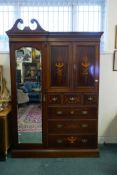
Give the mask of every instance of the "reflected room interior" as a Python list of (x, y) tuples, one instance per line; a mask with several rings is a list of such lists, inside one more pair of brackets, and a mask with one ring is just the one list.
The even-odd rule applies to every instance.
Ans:
[(41, 84), (42, 86), (41, 79), (42, 81), (41, 74), (41, 52), (35, 48), (29, 47), (23, 47), (19, 49), (15, 52), (16, 58), (16, 66), (17, 64), (16, 73), (16, 77), (17, 97), (17, 111), (18, 131), (18, 142), (21, 143), (42, 143), (42, 106), (41, 101), (42, 97), (41, 90), (42, 89)]

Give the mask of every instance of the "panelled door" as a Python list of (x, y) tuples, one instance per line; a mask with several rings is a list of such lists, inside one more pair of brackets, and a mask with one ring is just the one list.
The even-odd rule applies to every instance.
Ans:
[(64, 42), (51, 42), (49, 45), (49, 59), (47, 60), (48, 62), (48, 75), (47, 73), (48, 90), (51, 91), (69, 91), (71, 84), (71, 80), (70, 82), (72, 75), (72, 47), (70, 43)]
[(73, 52), (73, 79), (72, 79), (74, 83), (73, 84), (75, 88), (75, 89), (80, 90), (84, 90), (82, 89), (89, 91), (95, 91), (98, 87), (98, 79), (99, 69), (98, 56), (99, 58), (98, 52), (99, 54), (98, 47), (98, 43), (90, 42), (91, 43), (87, 42), (83, 43), (84, 42), (76, 42), (78, 43), (74, 43)]

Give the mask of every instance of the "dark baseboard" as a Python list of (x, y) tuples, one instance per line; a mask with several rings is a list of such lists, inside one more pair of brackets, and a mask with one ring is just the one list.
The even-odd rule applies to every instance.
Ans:
[(32, 158), (47, 157), (47, 158), (50, 157), (54, 157), (52, 158), (59, 157), (99, 157), (99, 149), (73, 149), (74, 150), (68, 149), (48, 149), (44, 150), (46, 149), (35, 150), (31, 149), (32, 150), (20, 150), (16, 149), (18, 150), (12, 150), (12, 157), (15, 158)]

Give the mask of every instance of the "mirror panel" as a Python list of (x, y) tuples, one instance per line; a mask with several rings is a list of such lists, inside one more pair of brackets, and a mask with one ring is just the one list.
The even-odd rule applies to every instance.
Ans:
[(42, 87), (42, 79), (41, 75), (42, 70), (41, 65), (41, 59), (42, 59), (41, 55), (41, 51), (31, 47), (23, 47), (19, 49), (15, 52), (16, 58), (16, 77), (17, 97), (17, 111), (18, 131), (18, 142), (21, 143), (42, 143), (42, 95), (41, 91)]

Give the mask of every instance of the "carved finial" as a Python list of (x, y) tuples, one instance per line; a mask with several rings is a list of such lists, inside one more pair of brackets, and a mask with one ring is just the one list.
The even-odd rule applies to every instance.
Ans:
[(44, 30), (40, 25), (36, 19), (31, 19), (31, 23), (33, 24), (35, 22), (37, 26), (35, 30), (34, 28), (33, 31), (29, 26), (25, 26), (22, 30), (18, 28), (18, 23), (24, 24), (22, 23), (25, 22), (21, 19), (17, 19), (15, 23), (12, 28), (8, 31), (6, 32), (8, 35), (12, 33), (21, 33), (26, 32), (24, 33), (29, 32), (27, 33), (34, 32), (48, 32)]
[(12, 30), (16, 31), (14, 30), (18, 29), (18, 23), (19, 23), (23, 24), (23, 20), (20, 18), (19, 20), (18, 18), (12, 28)]
[(44, 32), (45, 31), (40, 25), (36, 19), (31, 19), (31, 23), (33, 24), (35, 22), (37, 26), (38, 27), (34, 30), (37, 30), (41, 32)]

